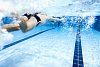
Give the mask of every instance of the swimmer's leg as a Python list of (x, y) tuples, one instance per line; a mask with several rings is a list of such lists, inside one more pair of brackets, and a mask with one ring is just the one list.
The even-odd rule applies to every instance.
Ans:
[(15, 30), (19, 30), (20, 28), (19, 24), (18, 23), (15, 23), (11, 24), (6, 24), (2, 26), (2, 29), (7, 29), (8, 32), (15, 31)]
[(25, 22), (20, 22), (19, 24), (20, 26), (20, 30), (21, 28), (22, 32), (26, 32), (27, 27), (27, 23)]
[(21, 31), (25, 33), (26, 32), (34, 28), (37, 24), (37, 20), (33, 17), (32, 17), (26, 22), (21, 22), (19, 23), (20, 27), (20, 29), (23, 30)]

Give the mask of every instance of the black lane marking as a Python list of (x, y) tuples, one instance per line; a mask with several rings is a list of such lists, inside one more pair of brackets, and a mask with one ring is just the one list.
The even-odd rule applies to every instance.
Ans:
[(82, 52), (81, 41), (80, 29), (78, 30), (77, 31), (75, 44), (74, 54), (73, 63), (73, 67), (84, 67), (83, 58)]
[[(3, 50), (9, 47), (19, 43), (29, 39), (33, 37), (43, 33), (49, 31), (53, 29), (56, 29), (54, 28), (50, 28), (52, 29), (45, 30), (40, 32), (27, 37), (14, 42), (4, 46), (2, 50)], [(1, 51), (1, 50), (0, 49), (0, 51)]]

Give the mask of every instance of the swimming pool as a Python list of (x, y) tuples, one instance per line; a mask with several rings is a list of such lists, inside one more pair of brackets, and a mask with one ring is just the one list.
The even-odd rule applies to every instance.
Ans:
[[(87, 29), (83, 29), (80, 31), (80, 35), (78, 34), (77, 29), (69, 26), (70, 27), (62, 26), (58, 27), (57, 24), (48, 24), (48, 23), (41, 26), (39, 26), (32, 30), (26, 33), (22, 33), (21, 31), (15, 31), (10, 33), (14, 35), (14, 39), (8, 42), (4, 43), (4, 45), (8, 45), (12, 43), (14, 44), (7, 47), (0, 51), (0, 67), (73, 67), (71, 66), (75, 67), (75, 65), (78, 65), (80, 67), (100, 67), (100, 48), (100, 32), (97, 31), (91, 28)], [(81, 43), (77, 40), (80, 39), (81, 41)], [(78, 54), (77, 56), (75, 55)], [(76, 60), (78, 61), (73, 61)], [(78, 56), (78, 60), (77, 58)], [(42, 31), (44, 32), (41, 32)], [(32, 37), (29, 37), (30, 36)], [(27, 39), (24, 39), (25, 38)], [(13, 43), (14, 42), (16, 43)]]

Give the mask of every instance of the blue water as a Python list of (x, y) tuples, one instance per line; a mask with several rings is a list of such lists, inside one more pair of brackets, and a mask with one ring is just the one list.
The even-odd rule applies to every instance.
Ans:
[(85, 31), (81, 34), (82, 38), (81, 37), (82, 41), (83, 55), (84, 63), (84, 67), (100, 67), (100, 59), (99, 61), (100, 57), (100, 32), (99, 32), (95, 30), (88, 30), (90, 31)]
[[(29, 36), (45, 30), (47, 29), (56, 28), (49, 31), (44, 32), (36, 36), (21, 42), (9, 47), (5, 49), (0, 51), (0, 67), (72, 67), (73, 63), (74, 50), (75, 46), (76, 34), (76, 29), (72, 27), (64, 26), (57, 27), (57, 25), (55, 24), (47, 24), (49, 23), (42, 25), (37, 27), (30, 31), (26, 33), (22, 33), (21, 30), (12, 32), (10, 33), (14, 35), (13, 40), (3, 43), (3, 45), (7, 45), (8, 44), (22, 39)], [(84, 67), (100, 67), (100, 49), (100, 32), (97, 31), (91, 28), (89, 29), (82, 29), (81, 32), (81, 41), (83, 57)]]
[[(69, 32), (66, 30), (62, 30), (58, 31), (60, 30), (56, 28), (56, 29), (46, 32), (30, 39), (26, 41), (20, 43), (16, 45), (6, 49), (0, 52), (1, 53), (4, 53), (4, 54), (0, 54), (2, 55), (0, 57), (2, 58), (0, 64), (1, 67), (63, 67), (61, 66), (65, 67), (68, 66), (66, 67), (71, 67), (71, 66), (73, 62), (74, 45), (75, 37), (75, 31), (71, 32)], [(5, 53), (6, 52), (6, 56), (4, 56), (4, 55)], [(71, 35), (73, 36), (70, 36)], [(7, 56), (8, 55), (10, 56)]]
[[(0, 33), (0, 67), (72, 67), (73, 65), (73, 59), (75, 54), (74, 53), (76, 37), (77, 32), (76, 28), (77, 24), (76, 25), (77, 19), (77, 17), (75, 20), (75, 16), (81, 16), (85, 19), (82, 19), (82, 23), (81, 27), (83, 27), (81, 30), (81, 34), (80, 32), (81, 38), (82, 52), (78, 52), (81, 53), (82, 53), (83, 57), (84, 67), (100, 67), (100, 32), (97, 31), (93, 29), (88, 26), (86, 29), (86, 26), (85, 26), (87, 22), (91, 22), (93, 20), (88, 21), (89, 18), (84, 16), (93, 16), (100, 15), (100, 0), (24, 0), (21, 2), (22, 0), (0, 0), (0, 19), (1, 21), (2, 17), (9, 16), (11, 16), (10, 13), (15, 12), (15, 13), (18, 12), (21, 16), (23, 13), (30, 12), (34, 13), (37, 12), (42, 12), (47, 14), (50, 16), (73, 16), (71, 17), (66, 17), (67, 19), (66, 18), (67, 23), (61, 24), (62, 26), (59, 27), (58, 28), (56, 24), (49, 23), (51, 24), (46, 24), (36, 27), (32, 30), (27, 32), (28, 33), (22, 33), (22, 31), (21, 30), (8, 33), (1, 33), (1, 30)], [(42, 33), (39, 32), (47, 30), (49, 29), (52, 29), (52, 30), (47, 31)], [(31, 35), (37, 35), (35, 37), (29, 38)], [(9, 46), (5, 48), (7, 49), (2, 49), (6, 46)], [(2, 25), (1, 22), (0, 20), (0, 25)], [(13, 20), (8, 20), (9, 22)], [(51, 28), (56, 28), (54, 29)], [(35, 34), (40, 34), (38, 35)], [(28, 37), (29, 39), (27, 39)], [(79, 59), (78, 61), (80, 61)], [(28, 40), (25, 40), (26, 39)], [(22, 41), (23, 40), (25, 41)], [(10, 44), (12, 45), (9, 45)]]

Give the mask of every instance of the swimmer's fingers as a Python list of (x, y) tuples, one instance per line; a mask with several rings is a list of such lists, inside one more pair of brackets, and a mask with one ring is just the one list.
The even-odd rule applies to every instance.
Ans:
[(66, 19), (64, 18), (62, 18), (59, 20), (65, 23), (66, 21)]

